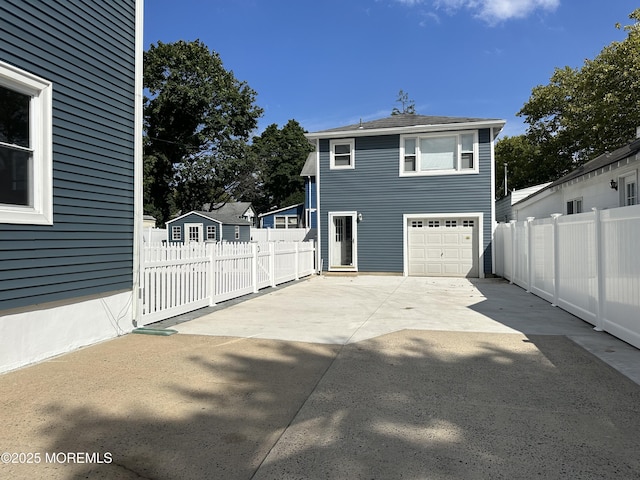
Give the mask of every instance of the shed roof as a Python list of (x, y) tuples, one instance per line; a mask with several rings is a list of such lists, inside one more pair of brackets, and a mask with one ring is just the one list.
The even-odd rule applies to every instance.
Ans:
[(233, 215), (222, 213), (218, 210), (218, 211), (209, 212), (205, 211), (191, 211), (177, 217), (166, 222), (168, 224), (176, 221), (193, 214), (213, 220), (226, 225), (244, 225), (251, 226), (251, 222), (243, 218)]

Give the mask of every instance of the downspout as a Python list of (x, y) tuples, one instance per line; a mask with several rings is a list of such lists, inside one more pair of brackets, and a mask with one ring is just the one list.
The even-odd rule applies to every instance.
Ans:
[(137, 326), (141, 318), (142, 310), (140, 276), (141, 249), (143, 230), (143, 148), (142, 140), (143, 128), (143, 60), (144, 49), (143, 40), (144, 0), (136, 0), (135, 11), (135, 66), (134, 97), (135, 101), (134, 114), (134, 221), (133, 254), (132, 319), (133, 327)]
[(319, 139), (316, 139), (316, 163), (315, 167), (316, 179), (316, 209), (317, 237), (316, 266), (320, 275), (322, 274), (322, 268), (321, 247), (322, 243), (321, 228), (321, 216), (320, 193), (320, 166), (319, 162), (320, 160)]

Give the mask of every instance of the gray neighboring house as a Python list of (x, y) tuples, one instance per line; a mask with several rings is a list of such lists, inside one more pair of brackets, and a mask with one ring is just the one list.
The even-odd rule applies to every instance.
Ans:
[(132, 329), (137, 297), (134, 293), (142, 219), (142, 114), (142, 1), (122, 0), (99, 2), (91, 0), (2, 0), (0, 8), (0, 373), (85, 345), (120, 335)]
[(556, 213), (567, 215), (589, 212), (594, 208), (607, 209), (638, 204), (638, 178), (640, 167), (640, 137), (615, 151), (602, 154), (566, 175), (516, 203), (512, 207), (514, 220), (522, 221), (529, 217), (544, 218)]
[(316, 173), (319, 254), (318, 265), (329, 272), (379, 272), (404, 275), (481, 277), (492, 273), (492, 236), (494, 221), (494, 141), (506, 122), (496, 119), (447, 117), (405, 114), (307, 134), (307, 138), (316, 144)]

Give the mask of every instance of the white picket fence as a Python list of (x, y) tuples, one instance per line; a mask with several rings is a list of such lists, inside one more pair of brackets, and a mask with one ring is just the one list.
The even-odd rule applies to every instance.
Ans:
[(138, 325), (145, 325), (200, 308), (258, 291), (260, 289), (315, 274), (315, 247), (313, 241), (305, 242), (259, 242), (243, 243), (235, 242), (176, 244), (144, 244), (141, 257), (140, 306)]
[(566, 216), (555, 215), (551, 218), (499, 224), (495, 233), (496, 273), (512, 282), (592, 324), (597, 328), (608, 332), (635, 346), (640, 348), (640, 257), (637, 244), (640, 238), (640, 205), (625, 207)]

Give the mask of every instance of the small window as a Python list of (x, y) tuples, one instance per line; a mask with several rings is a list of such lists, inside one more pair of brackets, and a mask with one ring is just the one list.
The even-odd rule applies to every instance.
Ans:
[(428, 227), (431, 228), (436, 228), (440, 227), (440, 221), (438, 220), (429, 220), (428, 223)]
[(236, 225), (235, 228), (235, 239), (238, 240), (240, 239), (240, 227)]
[(637, 193), (637, 189), (636, 174), (632, 172), (632, 174), (621, 177), (618, 179), (618, 183), (621, 193), (621, 200), (620, 202), (621, 206), (627, 206), (634, 205), (638, 203)]
[(285, 215), (281, 216), (276, 216), (274, 220), (274, 225), (276, 229), (298, 228), (298, 217), (294, 215)]
[(355, 168), (355, 141), (351, 138), (346, 140), (334, 140), (330, 141), (330, 169), (351, 169)]
[(172, 226), (171, 229), (171, 241), (181, 241), (181, 228), (178, 224), (178, 226)]
[(633, 205), (637, 204), (637, 189), (636, 182), (625, 182), (625, 206)]
[(445, 223), (445, 227), (457, 227), (457, 220), (446, 220)]
[(474, 227), (474, 220), (463, 220), (463, 227)]
[(573, 199), (575, 200), (568, 201), (567, 204), (567, 215), (583, 213), (582, 203), (582, 199)]
[(29, 224), (45, 224), (49, 225), (53, 223), (52, 131), (52, 83), (0, 61), (0, 223)]
[(413, 228), (422, 228), (423, 226), (423, 222), (424, 221), (420, 220), (415, 221), (415, 220), (411, 222), (412, 229)]
[(216, 226), (214, 225), (208, 225), (206, 231), (206, 239), (209, 240), (216, 240)]
[(416, 138), (406, 138), (404, 144), (404, 171), (409, 172), (416, 172)]

